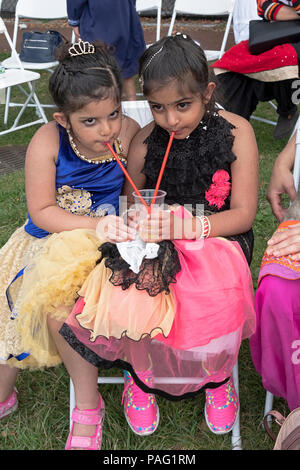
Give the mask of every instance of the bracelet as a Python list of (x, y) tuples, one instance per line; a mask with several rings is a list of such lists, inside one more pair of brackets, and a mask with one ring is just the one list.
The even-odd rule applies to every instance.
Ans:
[(200, 221), (201, 225), (201, 236), (198, 238), (208, 238), (210, 234), (211, 229), (211, 225), (209, 220), (208, 217), (204, 216), (194, 216)]

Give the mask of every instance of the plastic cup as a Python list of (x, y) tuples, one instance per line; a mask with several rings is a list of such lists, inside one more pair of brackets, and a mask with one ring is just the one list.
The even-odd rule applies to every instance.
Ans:
[[(147, 211), (141, 200), (139, 196), (136, 192), (133, 192), (134, 202), (134, 208), (139, 214), (139, 220), (144, 219), (147, 215)], [(166, 191), (158, 190), (157, 194), (153, 203), (152, 207), (164, 209), (164, 205), (166, 193)], [(144, 200), (148, 207), (152, 202), (155, 191), (154, 189), (144, 189), (139, 191)]]

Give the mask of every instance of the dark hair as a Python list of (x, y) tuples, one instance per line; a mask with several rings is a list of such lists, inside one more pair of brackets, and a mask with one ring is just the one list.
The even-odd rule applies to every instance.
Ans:
[[(186, 34), (178, 34), (174, 36), (166, 36), (146, 49), (139, 61), (139, 73), (144, 95), (146, 96), (156, 87), (166, 86), (175, 79), (180, 87), (187, 86), (192, 94), (200, 94), (202, 97), (210, 80), (214, 80), (210, 73), (206, 57), (203, 49)], [(215, 109), (215, 99), (214, 94), (206, 106), (207, 111)]]
[[(56, 58), (60, 62), (51, 76), (49, 83), (49, 90), (53, 100), (60, 112), (64, 112), (66, 116), (75, 111), (81, 108), (93, 100), (100, 100), (110, 98), (114, 98), (117, 102), (121, 101), (122, 91), (122, 83), (121, 74), (116, 61), (108, 46), (98, 40), (91, 45), (94, 47), (94, 52), (79, 55), (71, 56), (69, 50), (72, 44), (68, 42), (64, 42), (62, 46), (57, 49), (56, 54)], [(88, 42), (85, 47), (89, 47)]]

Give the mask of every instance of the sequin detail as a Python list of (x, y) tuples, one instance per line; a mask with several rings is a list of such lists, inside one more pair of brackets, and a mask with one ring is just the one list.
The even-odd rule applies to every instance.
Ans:
[(225, 384), (215, 389), (207, 389), (206, 392), (205, 415), (206, 423), (211, 431), (216, 434), (223, 434), (231, 431), (234, 425), (237, 415), (239, 406), (238, 397), (235, 390), (232, 378)]
[[(144, 393), (135, 383), (130, 373), (126, 371), (124, 371), (125, 386), (122, 398), (122, 404), (124, 401), (124, 411), (127, 422), (134, 433), (140, 435), (151, 435), (156, 429), (159, 422), (159, 412), (155, 397), (153, 394)], [(151, 386), (153, 380), (151, 371), (147, 371), (136, 374), (142, 381), (149, 386)]]

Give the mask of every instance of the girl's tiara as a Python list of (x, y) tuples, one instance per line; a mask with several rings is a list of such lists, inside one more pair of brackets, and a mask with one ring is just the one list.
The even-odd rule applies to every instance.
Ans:
[(77, 42), (72, 45), (69, 49), (69, 54), (72, 56), (76, 56), (86, 54), (91, 54), (95, 52), (95, 48), (94, 45), (93, 45), (86, 41), (87, 42), (82, 41), (82, 39), (79, 39)]

